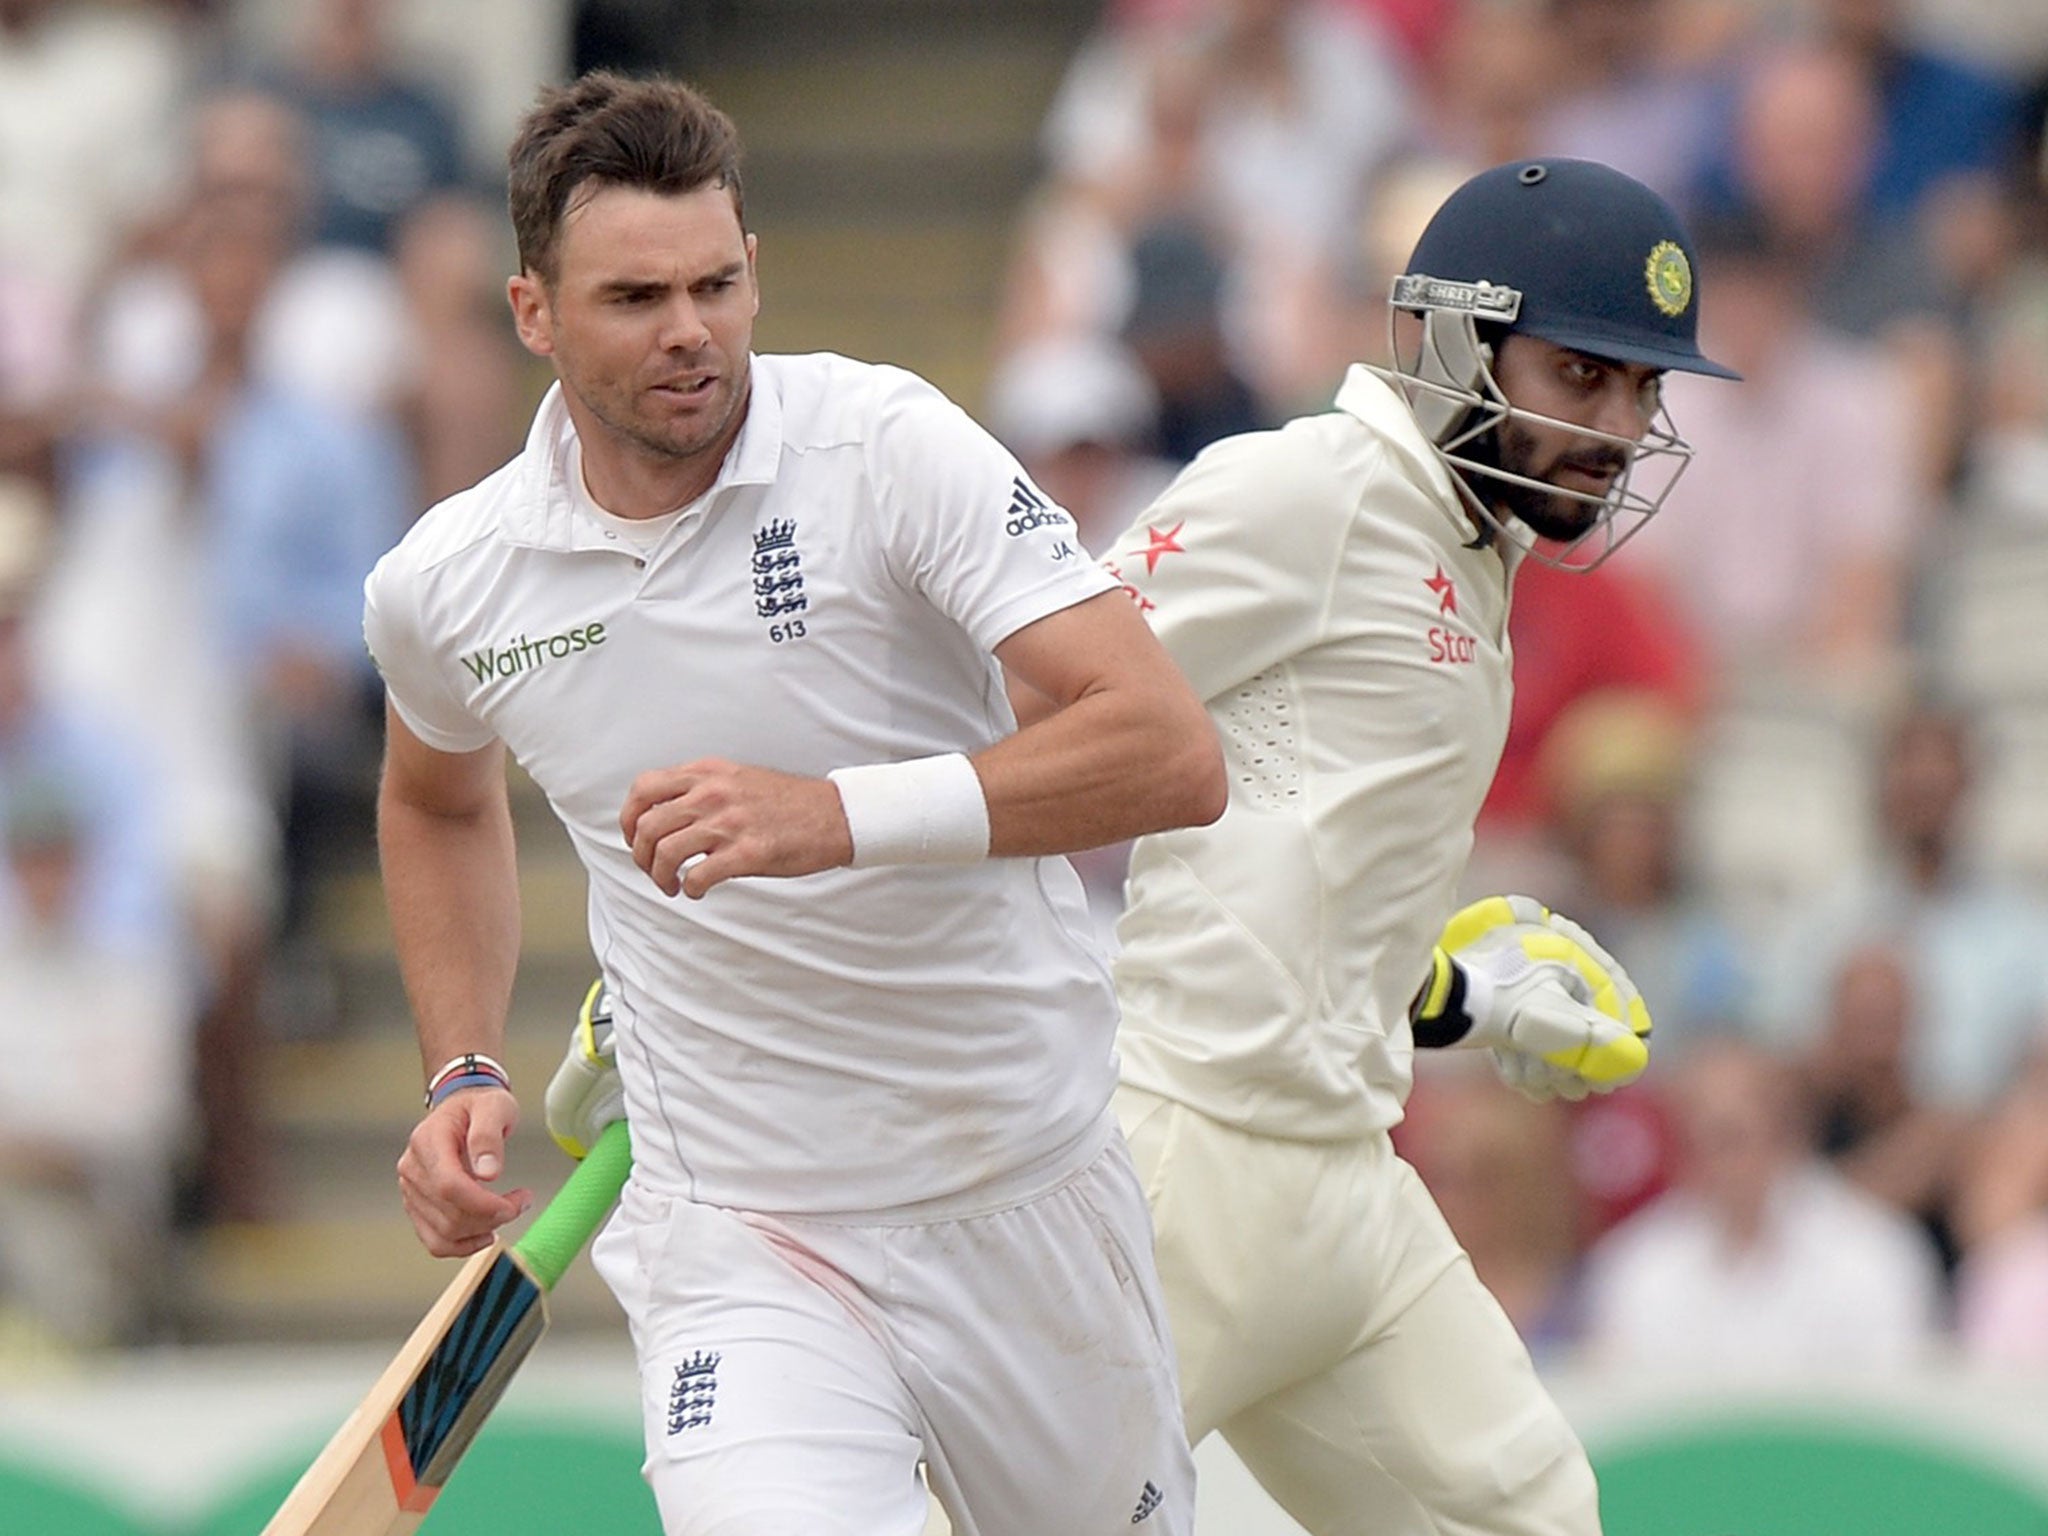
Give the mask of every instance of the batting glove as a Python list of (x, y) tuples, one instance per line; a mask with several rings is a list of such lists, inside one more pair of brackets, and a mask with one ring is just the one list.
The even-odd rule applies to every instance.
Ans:
[(565, 1058), (548, 1085), (545, 1097), (545, 1122), (552, 1137), (573, 1159), (582, 1160), (608, 1124), (625, 1118), (623, 1088), (616, 1062), (611, 998), (602, 977), (593, 983), (581, 1006)]
[(1418, 1046), (1468, 1046), (1490, 1048), (1501, 1079), (1534, 1100), (1577, 1099), (1622, 1087), (1647, 1068), (1652, 1020), (1641, 996), (1621, 966), (1579, 925), (1524, 896), (1489, 897), (1460, 910), (1448, 923), (1433, 954), (1431, 975), (1412, 1016)]

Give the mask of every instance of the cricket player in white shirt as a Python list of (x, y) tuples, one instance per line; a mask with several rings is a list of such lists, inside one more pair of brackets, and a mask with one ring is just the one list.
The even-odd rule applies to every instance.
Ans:
[(1688, 452), (1660, 410), (1660, 377), (1669, 369), (1727, 375), (1699, 353), (1690, 243), (1671, 209), (1638, 182), (1591, 162), (1556, 160), (1499, 166), (1466, 182), (1433, 217), (1396, 286), (1394, 366), (1353, 368), (1329, 413), (1214, 445), (1130, 529), (1106, 561), (1205, 700), (1224, 740), (1231, 802), (1215, 825), (1142, 837), (1134, 850), (1115, 975), (1124, 1014), (1118, 1108), (1151, 1202), (1191, 1437), (1219, 1430), (1271, 1495), (1316, 1536), (1587, 1536), (1599, 1530), (1596, 1484), (1583, 1450), (1535, 1376), (1526, 1350), (1387, 1134), (1404, 1113), (1414, 1045), (1490, 1047), (1505, 1078), (1537, 1097), (1610, 1091), (1645, 1068), (1650, 1017), (1621, 968), (1583, 931), (1528, 898), (1493, 898), (1454, 914), (1456, 892), (1510, 719), (1509, 589), (1525, 556), (1590, 567), (1655, 510)]
[[(509, 750), (545, 793), (587, 866), (591, 942), (611, 985), (619, 1104), (632, 1125), (635, 1173), (593, 1257), (627, 1312), (640, 1362), (649, 1477), (668, 1536), (916, 1536), (926, 1520), (920, 1462), (961, 1536), (1188, 1535), (1194, 1479), (1142, 1193), (1113, 1117), (1115, 1002), (1077, 878), (1058, 853), (1218, 816), (1226, 798), (1215, 730), (1162, 647), (1005, 450), (917, 377), (832, 356), (754, 357), (755, 239), (745, 229), (733, 125), (687, 86), (596, 75), (542, 96), (511, 151), (510, 198), (522, 269), (509, 288), (519, 336), (559, 374), (517, 460), (426, 514), (367, 582), (366, 633), (390, 694), (379, 835), (388, 900), (427, 1072), (429, 1106), (398, 1165), (402, 1199), (435, 1255), (473, 1253), (531, 1200), (494, 1187), (519, 1108), (496, 1058), (515, 970), (519, 921), (503, 755)], [(1048, 716), (1019, 731), (1003, 687), (1006, 670), (1054, 700)]]

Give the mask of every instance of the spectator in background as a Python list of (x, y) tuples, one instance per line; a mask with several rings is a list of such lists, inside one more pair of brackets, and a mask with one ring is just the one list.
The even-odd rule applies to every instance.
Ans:
[(1913, 218), (1924, 209), (1930, 194), (1958, 175), (2005, 174), (2018, 152), (2023, 124), (2021, 79), (1924, 46), (1912, 32), (1916, 19), (1903, 0), (1818, 0), (1815, 8), (1819, 33), (1863, 62), (1876, 86), (1876, 141), (1866, 193), (1868, 210), (1878, 220)]
[[(1816, 20), (1821, 34), (1863, 65), (1874, 86), (1876, 118), (1865, 200), (1870, 224), (1905, 228), (1925, 255), (1933, 287), (1951, 306), (1950, 324), (1965, 325), (1977, 281), (1969, 237), (2010, 206), (2008, 182), (2019, 164), (2026, 124), (2022, 79), (2009, 61), (1978, 63), (1928, 47), (1920, 38), (1919, 17), (1903, 0), (1818, 0)], [(1946, 404), (1946, 414), (1932, 421), (1930, 468), (1941, 485), (1949, 484), (1979, 423), (1975, 402), (1967, 397), (1979, 371), (1972, 337), (1947, 338), (1917, 318), (1900, 343), (1934, 395), (1922, 404)]]
[(443, 91), (430, 81), (407, 74), (388, 31), (388, 0), (312, 0), (304, 9), (298, 48), (279, 73), (273, 88), (307, 123), (314, 196), (310, 237), (315, 245), (352, 247), (387, 257), (394, 252), (405, 217), (433, 196), (467, 182), (459, 120)]
[(2008, 1080), (2048, 1004), (2048, 911), (2035, 891), (1973, 870), (1965, 842), (1973, 774), (1972, 722), (1953, 709), (1922, 699), (1903, 709), (1891, 725), (1879, 766), (1876, 862), (1871, 867), (1847, 870), (1803, 916), (1786, 924), (1761, 997), (1762, 1023), (1791, 1049), (1805, 1050), (1827, 1013), (1829, 991), (1849, 957), (1871, 941), (1889, 943), (1909, 958), (1928, 1011), (1926, 1026), (1913, 1032), (1908, 1061), (1912, 1094), (1928, 1103), (1969, 1113), (1984, 1111)]
[(1960, 443), (1960, 499), (1968, 511), (2021, 526), (2048, 528), (2048, 150), (2036, 147), (2024, 172), (2003, 180), (1985, 177), (1951, 181), (1936, 195), (1935, 254), (1971, 298), (1965, 344), (1982, 363), (1967, 401), (1968, 436)]
[(1682, 1129), (1679, 1186), (1609, 1232), (1588, 1254), (1584, 1306), (1587, 1358), (1599, 1367), (1729, 1375), (1894, 1369), (1923, 1359), (1939, 1337), (1940, 1264), (1913, 1222), (1835, 1175), (1810, 1149), (1810, 1126), (1797, 1079), (1779, 1059), (1731, 1038), (1701, 1046), (1667, 1085)]
[(1871, 336), (1900, 311), (1930, 303), (1931, 275), (1926, 256), (1907, 226), (1873, 220), (1869, 191), (1879, 132), (1877, 89), (1866, 60), (1847, 49), (1810, 40), (1773, 42), (1754, 53), (1735, 86), (1732, 120), (1722, 138), (1731, 159), (1708, 174), (1698, 194), (1706, 213), (1747, 216), (1757, 220), (1771, 242), (1803, 264), (1807, 298), (1825, 323), (1858, 335)]
[[(1676, 725), (1690, 718), (1706, 693), (1706, 670), (1699, 640), (1678, 616), (1662, 581), (1635, 561), (1611, 561), (1587, 572), (1563, 571), (1539, 561), (1528, 561), (1518, 577), (1508, 631), (1517, 661), (1517, 683), (1506, 744), (1478, 826), (1486, 859), (1493, 863), (1537, 856), (1525, 845), (1542, 839), (1557, 810), (1542, 767), (1556, 732), (1577, 706), (1613, 695), (1664, 705)], [(1508, 877), (1484, 882), (1491, 889), (1548, 888)], [(1653, 523), (1672, 513), (1660, 509)]]
[(280, 938), (287, 944), (305, 941), (312, 885), (319, 869), (368, 846), (370, 802), (381, 744), (378, 688), (360, 637), (360, 583), (408, 522), (413, 500), (409, 469), (394, 431), (332, 410), (250, 374), (248, 349), (253, 323), (282, 257), (272, 230), (220, 221), (194, 233), (190, 269), (210, 331), (203, 390), (157, 440), (159, 447), (188, 453), (212, 593), (219, 603), (226, 654), (273, 742), (283, 815), (285, 886)]
[[(34, 650), (29, 624), (53, 539), (49, 502), (39, 486), (14, 478), (0, 480), (0, 812), (19, 793), (50, 785), (65, 785), (80, 804), (95, 807), (92, 823), (72, 830), (65, 839), (72, 870), (67, 900), (76, 917), (112, 953), (129, 953), (141, 963), (177, 953), (180, 937), (166, 845), (148, 753), (113, 722), (73, 699), (43, 673)], [(0, 880), (0, 920), (22, 915), (25, 900), (19, 889)]]
[(1182, 221), (1165, 221), (1141, 231), (1132, 248), (1134, 287), (1131, 307), (1121, 327), (1121, 336), (1150, 381), (1159, 401), (1157, 448), (1175, 466), (1186, 464), (1211, 443), (1267, 424), (1260, 402), (1233, 363), (1224, 327), (1224, 269), (1218, 252), (1197, 227)]
[(1148, 230), (1188, 230), (1213, 253), (1219, 324), (1230, 367), (1257, 394), (1261, 418), (1326, 395), (1337, 379), (1313, 331), (1313, 300), (1349, 262), (1357, 214), (1374, 170), (1407, 134), (1407, 65), (1373, 16), (1332, 0), (1202, 0), (1166, 13), (1114, 19), (1078, 55), (1049, 113), (1044, 131), (1050, 178), (1031, 217), (1006, 306), (1006, 346), (1076, 324), (1115, 332), (1143, 299), (1148, 257), (1139, 247)]
[(1735, 1029), (1750, 1011), (1752, 982), (1741, 946), (1725, 918), (1689, 876), (1683, 830), (1694, 740), (1686, 717), (1661, 696), (1617, 690), (1586, 697), (1561, 717), (1544, 750), (1542, 777), (1549, 787), (1557, 843), (1568, 863), (1554, 887), (1560, 908), (1580, 915), (1590, 930), (1612, 936), (1656, 1020), (1660, 1063), (1675, 1061), (1700, 1040)]
[[(306, 181), (295, 117), (273, 98), (236, 91), (200, 109), (192, 195), (166, 230), (163, 259), (131, 271), (109, 301), (103, 344), (112, 391), (103, 437), (110, 457), (156, 459), (160, 478), (184, 498), (216, 654), (269, 743), (284, 835), (283, 940), (302, 938), (312, 874), (345, 843), (363, 847), (380, 739), (378, 689), (360, 638), (360, 586), (369, 569), (409, 522), (415, 493), (403, 438), (378, 402), (385, 386), (315, 376), (297, 364), (323, 329), (292, 287), (302, 249)], [(390, 324), (388, 317), (359, 316), (368, 328)]]
[(139, 743), (53, 690), (38, 668), (25, 624), (39, 590), (48, 535), (46, 504), (19, 481), (0, 482), (0, 853), (0, 1218), (0, 1302), (33, 1317), (46, 1332), (73, 1346), (133, 1341), (145, 1331), (169, 1223), (174, 1175), (182, 1167), (191, 1091), (192, 978), (182, 966), (185, 932), (178, 923), (151, 761)]
[[(1929, 192), (1920, 219), (1932, 263), (1945, 290), (1955, 296), (1958, 349), (1972, 364), (1963, 376), (1944, 458), (1934, 466), (1933, 482), (1952, 492), (1966, 510), (1980, 489), (1969, 480), (1979, 461), (1979, 442), (1990, 441), (1990, 462), (1997, 462), (1998, 445), (2011, 442), (2015, 425), (2023, 438), (2032, 424), (2024, 380), (2035, 368), (2014, 369), (2018, 351), (2039, 338), (2029, 334), (2027, 286), (2036, 279), (2024, 256), (2027, 184), (1983, 172), (1951, 175)], [(1992, 498), (1995, 513), (2009, 515), (2026, 507), (2028, 498), (2022, 493), (2015, 503)]]
[(160, 793), (159, 830), (168, 843), (179, 912), (191, 936), (191, 962), (199, 995), (196, 1040), (200, 1142), (184, 1214), (203, 1219), (254, 1219), (266, 1213), (271, 1165), (264, 1153), (256, 1094), (261, 1042), (256, 1012), (275, 900), (278, 830), (254, 727), (239, 681), (223, 660), (198, 531), (186, 513), (188, 489), (176, 460), (146, 443), (100, 439), (72, 454), (64, 491), (65, 536), (36, 623), (37, 651), (52, 678), (106, 717), (119, 720), (142, 741)]
[(1684, 423), (1696, 455), (1663, 509), (1642, 531), (1635, 544), (1709, 654), (1711, 685), (1726, 698), (1764, 681), (1862, 703), (1895, 677), (1903, 660), (1903, 585), (1926, 519), (1924, 461), (1916, 451), (1912, 382), (1888, 353), (1821, 327), (1804, 295), (1802, 257), (1760, 220), (1744, 217), (1703, 222), (1700, 249), (1711, 278), (1702, 288), (1702, 335), (1743, 377), (1731, 387), (1695, 388), (1683, 377), (1667, 382), (1671, 409)]
[(0, 927), (0, 1033), (6, 1040), (0, 1087), (0, 1293), (64, 1342), (76, 1346), (140, 1342), (160, 1319), (175, 1173), (181, 1165), (190, 1110), (190, 1013), (169, 951), (141, 954), (109, 937), (91, 918), (90, 846), (103, 808), (78, 781), (11, 783), (0, 819), (8, 879), (18, 902)]
[(190, 70), (189, 42), (171, 6), (100, 3), (95, 0), (0, 0), (0, 268), (37, 292), (51, 336), (67, 337), (94, 283), (118, 249), (136, 212), (167, 195), (174, 180), (183, 93)]
[(1338, 252), (1362, 184), (1406, 133), (1410, 102), (1404, 62), (1383, 31), (1358, 9), (1322, 0), (1201, 0), (1181, 16), (1101, 31), (1078, 55), (1051, 108), (1044, 132), (1048, 158), (1056, 176), (1090, 179), (1144, 154), (1157, 59), (1178, 56), (1193, 79), (1191, 130), (1197, 175), (1218, 200), (1219, 227), (1228, 247), (1258, 266), (1277, 260), (1289, 271)]
[(291, 738), (292, 774), (325, 774), (373, 688), (356, 618), (361, 579), (403, 527), (412, 497), (407, 466), (388, 424), (334, 408), (290, 375), (261, 366), (267, 308), (294, 249), (289, 213), (261, 204), (202, 197), (180, 233), (176, 275), (187, 287), (201, 328), (194, 379), (173, 406), (145, 417), (143, 435), (183, 464), (196, 502), (211, 594), (219, 601), (225, 652), (263, 713)]
[(1560, 73), (1545, 82), (1545, 104), (1531, 130), (1536, 152), (1600, 160), (1637, 177), (1676, 203), (1683, 203), (1697, 182), (1711, 147), (1717, 72), (1732, 41), (1722, 28), (1686, 24), (1704, 8), (1695, 0), (1537, 0), (1554, 34), (1554, 54)]
[(1846, 955), (1837, 971), (1820, 1037), (1804, 1059), (1820, 1150), (1843, 1175), (1873, 1195), (1921, 1222), (1948, 1269), (1957, 1259), (1952, 1209), (1960, 1166), (1968, 1146), (1969, 1118), (1951, 1108), (1924, 1101), (1909, 1069), (1915, 1034), (1929, 1017), (1917, 991), (1906, 944), (1878, 942), (1861, 947)]
[(424, 508), (479, 480), (518, 452), (532, 404), (527, 355), (517, 344), (504, 299), (502, 274), (510, 259), (499, 254), (498, 214), (469, 194), (449, 193), (430, 199), (408, 214), (398, 236), (394, 265), (404, 301), (412, 362), (397, 390), (397, 410), (416, 464), (415, 507)]
[(1563, 66), (1560, 57), (1561, 36), (1549, 23), (1541, 0), (1506, 0), (1498, 4), (1466, 4), (1459, 8), (1444, 39), (1437, 66), (1426, 79), (1427, 95), (1421, 107), (1419, 136), (1428, 153), (1475, 167), (1531, 157), (1535, 152), (1537, 122), (1552, 98), (1552, 83)]
[(1139, 71), (1140, 111), (1131, 142), (1080, 167), (1053, 170), (1024, 213), (1019, 245), (1004, 287), (999, 344), (1004, 353), (1051, 338), (1114, 333), (1130, 310), (1134, 286), (1131, 246), (1139, 230), (1161, 219), (1180, 218), (1200, 228), (1221, 229), (1226, 220), (1202, 171), (1201, 129), (1208, 79), (1186, 52), (1161, 42), (1134, 55), (1127, 67)]
[(268, 112), (222, 107), (195, 124), (195, 161), (172, 209), (141, 209), (126, 263), (102, 286), (85, 340), (86, 371), (58, 492), (63, 533), (36, 623), (36, 648), (56, 685), (136, 732), (159, 767), (162, 815), (181, 912), (189, 927), (200, 995), (195, 1053), (199, 1066), (200, 1145), (187, 1214), (213, 1218), (254, 1218), (266, 1208), (268, 1162), (260, 1150), (255, 1106), (257, 997), (277, 887), (278, 829), (255, 722), (242, 681), (226, 663), (206, 519), (191, 514), (192, 438), (178, 423), (193, 421), (207, 354), (205, 327), (189, 268), (194, 231), (211, 221), (288, 225), (297, 201), (289, 139)]
[[(2004, 173), (2018, 156), (2025, 127), (2023, 96), (2018, 80), (1924, 47), (1909, 32), (1911, 22), (1898, 0), (1815, 0), (1801, 33), (1769, 39), (1752, 55), (1720, 109), (1728, 117), (1710, 137), (1720, 153), (1703, 168), (1696, 190), (1710, 207), (1723, 208), (1753, 199), (1817, 232), (1871, 238), (1909, 228), (1932, 190), (1953, 174)], [(1817, 199), (1801, 213), (1793, 186), (1800, 180)]]
[(99, 315), (97, 397), (68, 467), (64, 491), (66, 541), (44, 633), (46, 651), (72, 684), (150, 735), (165, 763), (181, 872), (207, 960), (207, 1003), (201, 1026), (203, 1153), (197, 1204), (206, 1215), (254, 1215), (263, 1208), (266, 1162), (255, 1146), (256, 1011), (269, 940), (278, 942), (267, 1009), (278, 1028), (317, 1032), (333, 1026), (338, 999), (308, 924), (315, 877), (329, 862), (367, 849), (380, 730), (376, 690), (356, 621), (363, 576), (408, 521), (413, 493), (402, 440), (386, 415), (277, 364), (267, 339), (306, 335), (278, 317), (278, 292), (301, 248), (304, 182), (290, 114), (271, 99), (240, 92), (210, 101), (198, 112), (195, 162), (186, 196), (110, 286)]
[(172, 5), (95, 3), (91, 0), (0, 0), (0, 471), (48, 479), (79, 380), (79, 333), (98, 283), (121, 247), (138, 210), (160, 202), (171, 179), (184, 118), (181, 97), (191, 71), (190, 40)]
[(207, 238), (208, 225), (229, 222), (246, 231), (262, 230), (274, 253), (237, 365), (269, 386), (375, 423), (392, 408), (412, 357), (404, 298), (388, 261), (369, 252), (307, 243), (313, 187), (305, 122), (283, 99), (262, 91), (236, 87), (210, 96), (194, 110), (191, 160), (177, 198), (144, 225), (124, 262), (108, 280), (90, 331), (92, 386), (114, 397), (114, 405), (161, 413), (199, 381), (211, 342), (198, 282), (194, 242)]
[(1908, 15), (1908, 26), (1930, 48), (1944, 52), (1953, 58), (2020, 82), (2036, 110), (2048, 94), (2048, 11), (2026, 0), (1948, 0), (1938, 7), (1915, 6)]
[[(1689, 1051), (1738, 1027), (1751, 1001), (1752, 968), (1726, 914), (1692, 876), (1686, 837), (1696, 739), (1690, 715), (1665, 694), (1625, 687), (1590, 692), (1561, 710), (1529, 769), (1531, 788), (1543, 807), (1551, 861), (1534, 872), (1560, 909), (1580, 914), (1592, 930), (1612, 935), (1655, 1019), (1659, 1066), (1646, 1082), (1569, 1107), (1572, 1175), (1580, 1198), (1581, 1239), (1589, 1244), (1664, 1193), (1672, 1181), (1676, 1134), (1665, 1081)], [(1598, 627), (1579, 631), (1577, 654), (1599, 656), (1627, 643)], [(1481, 825), (1488, 862), (1501, 860), (1500, 832)], [(1604, 578), (1617, 561), (1595, 572), (1563, 581)], [(1516, 643), (1519, 664), (1540, 676)], [(1532, 562), (1519, 580), (1538, 574)]]
[(1957, 1331), (1963, 1357), (1979, 1365), (2025, 1370), (2048, 1368), (2048, 1035), (2037, 1035), (2024, 1066), (1993, 1107), (1965, 1171), (1956, 1203), (1957, 1233), (1965, 1250), (1958, 1276)]
[(1738, 87), (1729, 141), (1735, 154), (1725, 186), (1708, 179), (1702, 194), (1711, 210), (1754, 216), (1797, 277), (1805, 306), (1824, 326), (1883, 345), (1908, 375), (1919, 485), (1927, 485), (1953, 456), (1965, 370), (1954, 330), (1960, 316), (1917, 221), (1878, 213), (1871, 192), (1883, 142), (1881, 83), (1870, 56), (1840, 43), (1810, 40), (1770, 46), (1754, 56)]
[(207, 99), (196, 112), (195, 155), (187, 197), (113, 285), (99, 331), (102, 372), (119, 396), (151, 406), (186, 389), (206, 333), (189, 253), (177, 250), (194, 225), (225, 216), (270, 229), (279, 248), (276, 268), (249, 323), (248, 367), (262, 381), (326, 411), (354, 417), (365, 433), (400, 434), (419, 479), (407, 496), (420, 507), (490, 471), (518, 451), (523, 417), (536, 389), (513, 337), (501, 289), (506, 265), (494, 214), (468, 192), (437, 193), (411, 207), (396, 224), (393, 255), (309, 241), (314, 187), (304, 120), (278, 96), (238, 88)]
[(1665, 1195), (1674, 1183), (1678, 1134), (1669, 1094), (1655, 1077), (1598, 1099), (1590, 1098), (1568, 1107), (1572, 1175), (1579, 1202), (1579, 1236), (1583, 1252), (1609, 1232)]

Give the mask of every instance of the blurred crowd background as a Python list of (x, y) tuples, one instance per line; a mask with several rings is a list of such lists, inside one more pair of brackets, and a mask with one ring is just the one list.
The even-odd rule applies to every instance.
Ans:
[[(1619, 1364), (1875, 1367), (1945, 1356), (2048, 1368), (2048, 6), (2022, 0), (1119, 0), (1017, 8), (1067, 38), (1033, 124), (1023, 195), (1001, 199), (978, 354), (942, 375), (1102, 548), (1204, 443), (1326, 406), (1348, 363), (1386, 354), (1385, 288), (1438, 199), (1476, 168), (1535, 153), (1604, 159), (1663, 191), (1697, 232), (1703, 344), (1745, 381), (1670, 380), (1669, 409), (1697, 456), (1659, 516), (1593, 575), (1525, 567), (1512, 613), (1518, 689), (1509, 747), (1481, 827), (1469, 894), (1524, 889), (1584, 922), (1633, 972), (1656, 1014), (1656, 1063), (1641, 1085), (1581, 1106), (1526, 1104), (1461, 1058), (1427, 1058), (1401, 1142), (1540, 1358)], [(358, 630), (362, 576), (420, 511), (516, 453), (548, 374), (516, 346), (503, 297), (502, 148), (537, 84), (592, 64), (693, 73), (751, 8), (650, 0), (435, 8), (428, 0), (0, 0), (0, 1370), (11, 1360), (190, 1336), (188, 1268), (218, 1234), (281, 1229), (310, 1199), (271, 1133), (281, 1058), (320, 1073), (345, 1041), (408, 1038), (402, 1007), (343, 984), (322, 890), (368, 868), (381, 704)], [(417, 1086), (401, 1046), (376, 1090), (401, 1128)], [(929, 278), (912, 239), (880, 281), (911, 307)], [(1122, 864), (1110, 849), (1080, 860), (1109, 927)], [(778, 305), (776, 246), (763, 238), (764, 336)], [(567, 1013), (540, 1031), (535, 1059), (552, 1060)], [(387, 1193), (394, 1138), (366, 1174)], [(740, 100), (742, 136), (776, 137)]]

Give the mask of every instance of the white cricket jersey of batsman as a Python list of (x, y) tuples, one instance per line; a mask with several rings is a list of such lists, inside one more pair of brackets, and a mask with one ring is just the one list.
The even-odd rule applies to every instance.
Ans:
[(1354, 1138), (1398, 1123), (1410, 1084), (1413, 1046), (1406, 1015), (1442, 926), (1452, 912), (1474, 825), (1505, 740), (1511, 696), (1507, 617), (1511, 570), (1495, 547), (1471, 547), (1477, 527), (1400, 397), (1369, 373), (1354, 367), (1328, 413), (1218, 443), (1196, 459), (1105, 558), (1203, 698), (1220, 732), (1230, 779), (1229, 807), (1214, 825), (1143, 837), (1134, 848), (1116, 966), (1123, 1080), (1245, 1129), (1301, 1139)]
[(841, 766), (981, 749), (1016, 729), (991, 648), (1026, 624), (1115, 587), (1079, 546), (1070, 516), (1041, 498), (1009, 453), (931, 386), (908, 372), (822, 355), (755, 357), (749, 413), (713, 487), (647, 552), (625, 547), (571, 492), (573, 430), (557, 389), (542, 403), (523, 454), (491, 477), (427, 512), (366, 583), (366, 634), (399, 715), (432, 748), (463, 753), (501, 737), (563, 821), (588, 872), (591, 944), (617, 993), (619, 1045), (639, 1181), (655, 1191), (770, 1213), (872, 1212), (977, 1193), (1094, 1155), (1114, 1081), (1114, 999), (1078, 881), (1066, 859), (999, 859), (958, 867), (888, 867), (723, 883), (700, 901), (666, 897), (634, 863), (618, 822), (631, 781), (643, 771), (713, 756), (814, 777)]

